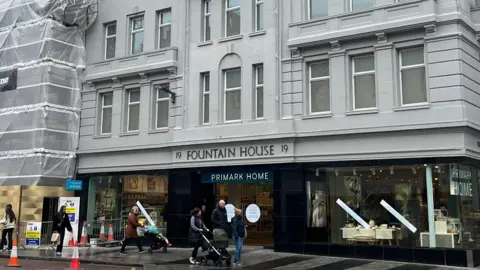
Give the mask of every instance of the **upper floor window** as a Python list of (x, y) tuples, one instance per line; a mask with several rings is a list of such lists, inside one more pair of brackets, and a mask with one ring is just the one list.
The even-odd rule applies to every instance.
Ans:
[(127, 117), (126, 121), (127, 127), (127, 131), (138, 131), (139, 129), (140, 106), (140, 92), (139, 88), (134, 90), (129, 90), (127, 93)]
[(105, 59), (110, 59), (115, 57), (116, 43), (116, 23), (110, 23), (105, 26)]
[(373, 1), (371, 0), (350, 0), (350, 11), (355, 11), (372, 8), (373, 6)]
[(231, 36), (238, 35), (240, 34), (241, 26), (241, 19), (240, 0), (225, 0), (225, 36), (227, 37)]
[(204, 9), (203, 22), (203, 41), (209, 41), (211, 38), (211, 27), (210, 23), (211, 11), (211, 0), (204, 0), (203, 11)]
[(205, 73), (203, 74), (202, 75), (202, 110), (203, 110), (202, 114), (203, 124), (209, 123), (209, 110), (210, 84), (210, 75), (209, 73)]
[(224, 109), (225, 121), (233, 121), (241, 119), (241, 69), (234, 69), (230, 70), (226, 70), (224, 73)]
[(308, 13), (309, 19), (311, 19), (320, 18), (328, 16), (328, 0), (308, 0)]
[(113, 98), (113, 93), (103, 93), (105, 94), (101, 94), (101, 99), (100, 130), (101, 128), (100, 133), (103, 134), (111, 134), (112, 130), (112, 120)]
[(265, 1), (261, 0), (255, 0), (256, 4), (255, 11), (255, 31), (259, 31), (264, 29), (264, 24), (263, 20), (264, 16), (263, 11), (264, 13), (263, 2)]
[(427, 102), (426, 79), (424, 59), (424, 47), (400, 50), (399, 54), (400, 70), (401, 101), (403, 106), (404, 105)]
[(134, 54), (142, 53), (144, 48), (144, 17), (142, 16), (140, 17), (136, 17), (131, 19), (131, 53)]
[(357, 109), (376, 108), (376, 99), (375, 76), (375, 70), (374, 55), (365, 55), (363, 56), (359, 56), (352, 58), (353, 80), (352, 86), (353, 88), (353, 109)]
[(327, 60), (310, 64), (309, 69), (309, 102), (310, 100), (309, 112), (311, 113), (330, 112), (330, 95), (329, 68), (329, 61)]
[(156, 121), (155, 122), (155, 126), (158, 130), (158, 128), (163, 128), (168, 127), (169, 111), (169, 104), (170, 100), (169, 93), (164, 89), (168, 88), (168, 84), (163, 86), (159, 86), (157, 89), (156, 94), (156, 107), (155, 105), (156, 110), (155, 117)]
[(264, 116), (264, 74), (263, 65), (259, 65), (255, 66), (255, 105), (256, 111), (255, 109), (256, 118), (263, 118)]
[(159, 23), (159, 32), (158, 37), (159, 35), (158, 46), (160, 48), (166, 48), (171, 46), (171, 24), (172, 20), (171, 15), (171, 10), (164, 10), (166, 11), (159, 12), (159, 19), (158, 17)]

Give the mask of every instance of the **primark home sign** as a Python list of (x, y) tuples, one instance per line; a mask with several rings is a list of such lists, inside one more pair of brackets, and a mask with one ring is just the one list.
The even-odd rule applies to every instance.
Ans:
[(186, 162), (222, 160), (252, 159), (275, 157), (287, 157), (293, 155), (293, 144), (289, 143), (284, 144), (261, 144), (239, 146), (227, 147), (219, 147), (195, 149), (190, 149), (179, 151), (173, 151), (173, 158), (175, 162)]
[(201, 176), (202, 183), (220, 183), (225, 182), (254, 183), (269, 182), (273, 181), (273, 171), (228, 171), (226, 172), (216, 172), (202, 173), (202, 178)]

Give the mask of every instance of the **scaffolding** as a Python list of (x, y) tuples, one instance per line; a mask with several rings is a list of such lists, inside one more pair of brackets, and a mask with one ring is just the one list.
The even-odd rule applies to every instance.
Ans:
[(65, 180), (74, 176), (76, 160), (75, 152), (78, 144), (81, 99), (80, 84), (81, 75), (85, 67), (86, 55), (84, 44), (84, 32), (96, 18), (97, 0), (0, 0), (0, 185), (17, 185), (28, 186), (32, 185), (53, 186), (63, 185)]

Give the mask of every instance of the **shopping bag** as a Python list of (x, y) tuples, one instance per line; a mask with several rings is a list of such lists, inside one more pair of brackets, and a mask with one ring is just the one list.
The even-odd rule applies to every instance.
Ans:
[(51, 243), (55, 245), (58, 245), (60, 241), (60, 234), (56, 232), (55, 232), (53, 233), (52, 234), (51, 239)]

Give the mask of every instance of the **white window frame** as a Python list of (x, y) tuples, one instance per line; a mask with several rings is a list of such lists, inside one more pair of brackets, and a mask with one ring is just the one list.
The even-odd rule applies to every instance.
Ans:
[[(134, 54), (133, 49), (134, 51), (134, 34), (141, 32), (143, 32), (144, 34), (144, 40), (145, 42), (145, 34), (144, 32), (145, 28), (145, 19), (143, 15), (141, 16), (132, 17), (130, 20), (131, 20), (130, 37), (130, 53), (133, 54)], [(143, 21), (143, 27), (140, 29), (134, 30), (134, 21), (139, 20), (137, 19), (142, 19)], [(142, 51), (143, 53), (143, 48)]]
[[(427, 74), (425, 62), (425, 48), (423, 47), (413, 47), (415, 48), (400, 49), (398, 50), (399, 62), (399, 72), (400, 94), (400, 98), (401, 106), (414, 106), (419, 105), (428, 104), (428, 91), (426, 86)], [(426, 92), (426, 100), (425, 102), (421, 102), (406, 104), (404, 104), (403, 99), (403, 92), (402, 75), (402, 71), (410, 69), (419, 68), (419, 67), (423, 67), (425, 72), (425, 76), (424, 80)], [(423, 52), (423, 62), (422, 64), (418, 64), (406, 66), (404, 68), (402, 61), (402, 53), (408, 51), (416, 50), (420, 48), (422, 48)]]
[[(349, 11), (351, 12), (355, 12), (363, 10), (368, 10), (366, 9), (362, 9), (356, 10), (354, 11), (353, 8), (353, 1), (356, 1), (354, 0), (349, 0), (349, 6), (350, 10)], [(374, 3), (373, 1), (375, 0), (370, 0), (372, 5), (373, 6), (369, 8), (373, 8), (374, 7)]]
[[(262, 119), (265, 117), (264, 112), (264, 108), (262, 114), (264, 116), (260, 117), (258, 115), (258, 89), (261, 87), (264, 93), (264, 72), (265, 72), (263, 64), (260, 64), (255, 66), (255, 108), (255, 115), (256, 119)], [(262, 68), (263, 70), (263, 75), (262, 73), (263, 79), (262, 77), (263, 83), (260, 84), (258, 78), (259, 80), (259, 69)]]
[(237, 122), (241, 121), (241, 109), (242, 107), (240, 103), (240, 119), (230, 120), (226, 120), (227, 112), (227, 105), (226, 107), (227, 101), (227, 93), (229, 92), (240, 91), (240, 94), (242, 89), (240, 80), (240, 87), (228, 88), (227, 87), (227, 73), (230, 72), (238, 70), (240, 73), (241, 75), (241, 68), (236, 68), (232, 69), (224, 70), (223, 74), (224, 78), (224, 91), (223, 96), (224, 100), (223, 104), (224, 110), (224, 122), (226, 123)]
[(167, 102), (168, 109), (170, 109), (170, 94), (166, 93), (169, 94), (165, 97), (161, 98), (159, 98), (159, 91), (166, 92), (163, 90), (163, 86), (159, 86), (156, 88), (155, 97), (155, 129), (164, 129), (169, 127), (168, 122), (167, 120), (167, 126), (165, 127), (159, 127), (158, 124), (158, 118), (159, 102)]
[[(117, 28), (117, 25), (116, 22), (111, 22), (113, 23), (106, 24), (105, 27), (105, 42), (104, 59), (106, 60), (110, 59), (115, 58), (115, 54), (113, 58), (107, 58), (107, 52), (108, 44), (108, 40), (112, 38), (115, 38), (115, 44), (116, 42), (116, 34), (112, 35), (108, 35), (108, 28), (111, 26), (116, 26), (114, 27)], [(117, 31), (117, 29), (116, 29), (115, 30), (115, 34)], [(116, 47), (115, 45), (115, 49), (116, 51)]]
[[(204, 0), (204, 4), (203, 9), (204, 7), (203, 26), (203, 41), (210, 41), (211, 39), (211, 28), (210, 31), (210, 36), (207, 40), (206, 34), (207, 22), (207, 18), (210, 19), (211, 15), (211, 0)], [(210, 9), (207, 8), (208, 4), (210, 7)], [(210, 25), (211, 25), (211, 21), (209, 20), (210, 21)]]
[(158, 14), (158, 21), (159, 25), (158, 32), (158, 49), (161, 49), (161, 29), (164, 27), (170, 26), (170, 45), (166, 47), (163, 48), (166, 48), (171, 47), (172, 38), (171, 33), (172, 29), (171, 27), (172, 23), (171, 21), (167, 23), (163, 23), (163, 15), (166, 13), (170, 13), (170, 17), (172, 17), (172, 13), (171, 9), (165, 9), (167, 10), (160, 11)]
[[(376, 81), (376, 68), (375, 59), (376, 59), (374, 54), (364, 54), (366, 55), (353, 56), (351, 59), (352, 81), (351, 79), (352, 87), (352, 104), (353, 110), (358, 111), (376, 109), (378, 105), (377, 104)], [(370, 75), (374, 74), (375, 78), (374, 83), (375, 99), (375, 103), (376, 105), (373, 107), (361, 108), (357, 109), (356, 107), (355, 94), (356, 96), (355, 85), (355, 76)], [(359, 58), (365, 58), (367, 57), (372, 57), (373, 59), (374, 65), (374, 69), (370, 71), (366, 71), (358, 72), (355, 71), (355, 60)]]
[[(105, 133), (107, 132), (103, 132), (103, 128), (104, 114), (105, 109), (112, 109), (112, 117), (111, 121), (113, 122), (113, 93), (111, 92), (107, 92), (105, 93), (101, 93), (101, 107), (100, 126), (100, 134), (103, 135), (111, 134), (112, 132), (112, 130), (109, 131), (111, 132)], [(112, 95), (112, 105), (105, 105), (105, 96), (108, 95)]]
[[(127, 117), (126, 128), (127, 132), (134, 132), (139, 131), (139, 129), (135, 130), (131, 130), (129, 129), (130, 125), (129, 126), (130, 120), (130, 107), (134, 105), (140, 105), (141, 93), (139, 89), (130, 89), (132, 90), (128, 90), (127, 95), (128, 100), (127, 105)], [(131, 99), (131, 94), (132, 92), (136, 92), (138, 91), (140, 95), (140, 97), (139, 101), (135, 102), (131, 102), (130, 97)], [(140, 120), (140, 116), (138, 120), (139, 122)], [(140, 129), (140, 124), (139, 127)]]
[(209, 116), (209, 121), (206, 122), (205, 119), (205, 112), (206, 96), (210, 97), (210, 86), (207, 92), (206, 89), (207, 79), (207, 77), (209, 82), (210, 80), (210, 73), (203, 73), (202, 76), (202, 124), (206, 124), (210, 123), (210, 113)]
[[(240, 20), (241, 18), (241, 5), (240, 5), (233, 7), (228, 8), (228, 1), (230, 0), (225, 0), (224, 2), (225, 6), (224, 23), (225, 32), (224, 35), (226, 37), (230, 37), (227, 35), (228, 31), (227, 27), (228, 23), (228, 13), (232, 11), (239, 10), (240, 10)], [(240, 25), (240, 30), (241, 28), (241, 23)]]
[[(306, 0), (308, 1), (307, 5), (307, 9), (308, 15), (307, 13), (308, 20), (323, 18), (327, 17), (328, 15), (328, 9), (327, 11), (327, 15), (323, 17), (313, 18), (312, 15), (312, 1), (314, 0)], [(352, 7), (352, 1), (354, 0), (349, 0), (351, 4), (350, 4)], [(325, 0), (327, 1), (329, 0)]]
[[(330, 68), (330, 63), (328, 59), (324, 59), (326, 60), (322, 60), (314, 62), (313, 62), (308, 65), (309, 69), (309, 87), (308, 91), (309, 101), (309, 114), (312, 115), (330, 113), (331, 111), (331, 103), (328, 111), (313, 112), (312, 109), (312, 101), (313, 103), (312, 96), (312, 82), (321, 81), (329, 81), (329, 85), (330, 83), (330, 75), (329, 76), (316, 77), (312, 77), (312, 66), (316, 64), (325, 62), (328, 63), (329, 68)], [(329, 93), (331, 90), (329, 86), (329, 88)], [(331, 102), (329, 99), (329, 103)], [(330, 71), (329, 69), (329, 75)]]
[[(258, 8), (259, 6), (264, 4), (264, 1), (262, 0), (255, 0), (255, 23), (254, 21), (255, 26), (255, 30), (256, 32), (264, 30), (264, 28), (260, 29), (259, 30), (258, 19)], [(263, 16), (262, 18), (264, 19), (265, 17)], [(264, 15), (263, 13), (262, 15)], [(264, 12), (264, 9), (263, 10)]]

